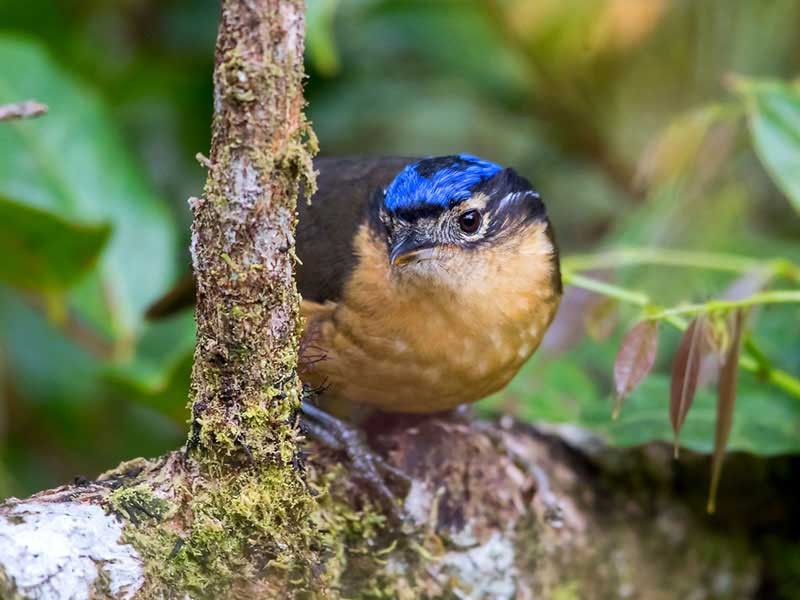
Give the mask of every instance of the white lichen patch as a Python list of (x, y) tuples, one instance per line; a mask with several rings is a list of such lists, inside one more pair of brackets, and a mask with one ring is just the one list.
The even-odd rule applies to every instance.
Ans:
[(239, 157), (231, 161), (231, 171), (234, 175), (233, 184), (230, 201), (239, 205), (240, 209), (230, 211), (231, 215), (242, 218), (240, 222), (246, 222), (248, 215), (243, 213), (239, 214), (239, 210), (251, 210), (255, 204), (255, 200), (261, 196), (263, 192), (262, 187), (259, 182), (259, 173), (257, 169), (250, 161), (247, 157)]
[(445, 554), (437, 564), (438, 580), (449, 583), (455, 596), (463, 600), (508, 600), (514, 598), (516, 591), (517, 571), (514, 564), (515, 556), (514, 546), (510, 538), (496, 532), (489, 540), (482, 544), (464, 551), (452, 551)]
[(0, 519), (0, 568), (19, 594), (24, 598), (55, 600), (74, 600), (90, 598), (98, 587), (105, 587), (113, 597), (131, 599), (144, 583), (141, 560), (132, 546), (121, 542), (123, 526), (113, 515), (107, 515), (100, 507), (72, 502), (61, 503), (26, 502), (15, 506)]
[(421, 526), (427, 522), (431, 515), (431, 507), (436, 495), (428, 489), (425, 483), (417, 479), (413, 479), (404, 502), (404, 509), (405, 513), (411, 522), (416, 526)]

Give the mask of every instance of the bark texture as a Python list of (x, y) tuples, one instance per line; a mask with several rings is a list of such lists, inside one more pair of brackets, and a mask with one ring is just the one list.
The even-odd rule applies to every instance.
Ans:
[(302, 0), (227, 0), (223, 2), (214, 69), (214, 114), (208, 177), (204, 198), (190, 200), (193, 216), (191, 252), (197, 287), (197, 342), (192, 380), (193, 437), (189, 443), (215, 455), (243, 452), (254, 461), (288, 462), (295, 448), (289, 416), (298, 403), (299, 382), (296, 371), (298, 338), (300, 331), (299, 300), (293, 277), (296, 200), (301, 178), (307, 186), (314, 179), (310, 153), (303, 141), (309, 130), (303, 116), (303, 69), (304, 9)]
[[(134, 460), (97, 479), (45, 492), (25, 500), (13, 500), (0, 507), (0, 597), (5, 598), (397, 598), (410, 600), (419, 598), (600, 600), (622, 598), (646, 598), (650, 600), (752, 598), (758, 583), (758, 561), (734, 534), (714, 532), (706, 519), (695, 516), (652, 477), (655, 470), (669, 477), (669, 447), (656, 448), (631, 461), (632, 455), (594, 448), (591, 457), (558, 437), (508, 422), (503, 425), (436, 418), (374, 425), (370, 441), (393, 463), (413, 476), (403, 504), (409, 520), (400, 528), (390, 526), (334, 456), (321, 449), (306, 462), (307, 481), (316, 494), (314, 508), (298, 526), (310, 540), (303, 553), (296, 548), (270, 545), (261, 530), (281, 526), (288, 515), (274, 506), (258, 507), (252, 503), (268, 501), (256, 488), (227, 490), (224, 510), (187, 511), (212, 483), (179, 452), (154, 461)], [(265, 545), (259, 550), (239, 543), (238, 522), (247, 522), (247, 533)], [(616, 480), (607, 480), (599, 465), (615, 462)], [(549, 488), (543, 486), (541, 472), (549, 475)], [(645, 482), (621, 488), (619, 482)]]

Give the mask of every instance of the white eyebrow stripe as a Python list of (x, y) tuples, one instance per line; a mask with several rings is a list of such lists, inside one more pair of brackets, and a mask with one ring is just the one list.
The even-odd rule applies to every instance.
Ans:
[(459, 207), (464, 210), (474, 209), (478, 209), (480, 210), (485, 208), (489, 201), (489, 197), (485, 194), (481, 192), (479, 192), (457, 205)]
[(515, 202), (526, 197), (530, 197), (537, 200), (540, 199), (540, 195), (536, 192), (532, 190), (527, 190), (523, 191), (512, 192), (503, 197), (499, 202), (499, 206), (502, 210), (507, 204)]

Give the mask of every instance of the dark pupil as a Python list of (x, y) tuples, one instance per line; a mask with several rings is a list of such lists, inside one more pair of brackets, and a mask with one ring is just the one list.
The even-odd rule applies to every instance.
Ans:
[(480, 225), (481, 218), (477, 210), (471, 210), (466, 212), (459, 217), (459, 225), (462, 231), (466, 233), (473, 233), (477, 231)]

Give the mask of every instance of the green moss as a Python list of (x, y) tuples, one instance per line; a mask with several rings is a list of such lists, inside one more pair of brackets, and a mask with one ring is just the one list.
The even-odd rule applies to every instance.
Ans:
[(254, 90), (265, 77), (265, 74), (252, 68), (249, 61), (245, 60), (238, 48), (233, 48), (228, 54), (225, 61), (217, 64), (215, 69), (218, 76), (218, 82), (224, 82), (224, 86), (220, 84), (219, 89), (223, 91), (228, 99), (232, 99), (240, 103), (246, 104), (254, 102), (257, 98)]
[(295, 565), (301, 570), (307, 566), (307, 548), (308, 542), (305, 522), (312, 507), (307, 500), (303, 484), (289, 468), (271, 467), (252, 473), (243, 472), (226, 480), (217, 481), (215, 486), (197, 495), (190, 504), (193, 520), (190, 534), (174, 559), (191, 577), (186, 582), (186, 589), (198, 591), (224, 590), (234, 577), (252, 578), (265, 566)]
[(144, 483), (129, 487), (123, 487), (112, 492), (107, 499), (108, 506), (116, 513), (127, 517), (134, 522), (141, 520), (152, 519), (158, 521), (162, 520), (171, 510), (170, 503), (154, 495), (153, 491)]
[(160, 499), (143, 483), (116, 490), (108, 498), (109, 508), (130, 519), (130, 506), (144, 506), (158, 518), (134, 519), (125, 527), (124, 540), (134, 545), (143, 559), (148, 580), (147, 597), (182, 597), (186, 591), (194, 598), (237, 598), (235, 589), (244, 582), (266, 579), (275, 586), (276, 597), (336, 597), (359, 590), (359, 596), (366, 598), (395, 598), (396, 577), (385, 570), (387, 554), (397, 551), (398, 542), (389, 542), (386, 536), (384, 514), (366, 501), (362, 508), (352, 508), (352, 490), (339, 488), (347, 479), (343, 466), (336, 464), (322, 472), (310, 466), (307, 481), (290, 468), (275, 466), (247, 469), (234, 474), (209, 462), (202, 478), (186, 486), (185, 494), (191, 498), (178, 515), (170, 503)]
[(563, 583), (554, 588), (551, 595), (552, 600), (580, 600), (581, 596), (580, 593), (580, 588), (578, 582), (572, 581)]
[[(145, 505), (157, 514), (177, 518), (162, 521), (154, 519), (132, 523), (125, 528), (125, 540), (134, 545), (144, 560), (152, 597), (182, 595), (185, 591), (197, 598), (228, 598), (233, 583), (251, 580), (273, 571), (277, 580), (292, 578), (304, 581), (316, 554), (310, 544), (314, 534), (309, 517), (313, 507), (303, 482), (291, 469), (274, 466), (231, 474), (210, 472), (188, 492), (193, 496), (181, 515), (171, 515), (168, 503), (155, 498), (145, 485), (137, 485), (114, 492), (108, 499), (109, 506), (123, 514), (129, 514), (126, 508), (132, 504)], [(178, 527), (185, 520), (187, 525)]]

